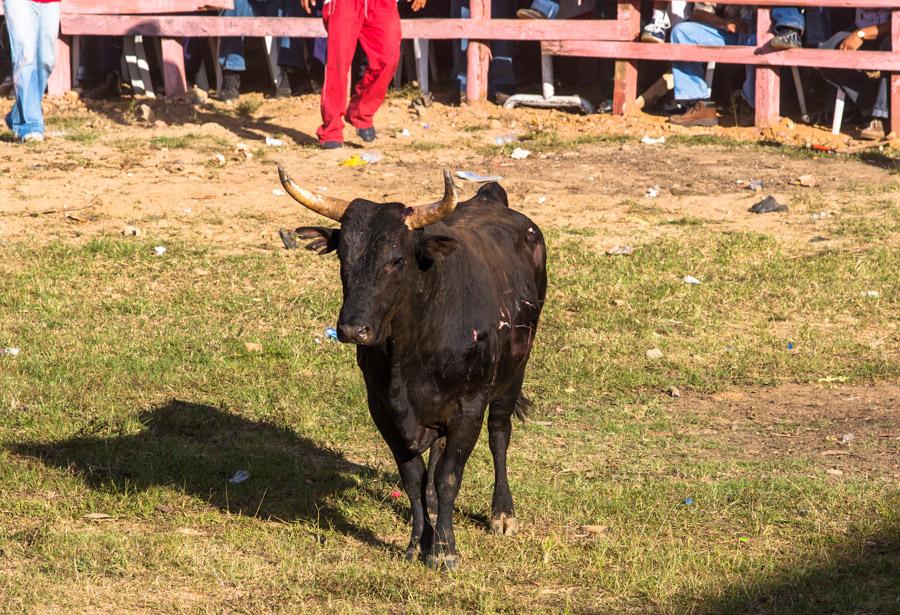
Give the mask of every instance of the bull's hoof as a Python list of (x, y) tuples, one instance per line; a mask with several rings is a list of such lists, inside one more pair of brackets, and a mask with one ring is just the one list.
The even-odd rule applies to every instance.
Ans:
[(504, 513), (501, 513), (490, 520), (490, 532), (493, 534), (511, 536), (515, 535), (518, 531), (518, 524), (517, 519), (513, 516), (508, 516)]
[(410, 544), (406, 550), (403, 558), (407, 561), (415, 561), (417, 558), (419, 553), (419, 549), (418, 545)]
[(431, 569), (449, 572), (457, 570), (459, 566), (459, 555), (443, 554), (429, 554), (426, 559), (426, 566)]

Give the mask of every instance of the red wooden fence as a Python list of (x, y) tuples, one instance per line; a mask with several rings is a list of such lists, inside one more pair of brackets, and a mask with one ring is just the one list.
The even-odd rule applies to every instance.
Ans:
[[(769, 125), (779, 117), (779, 66), (808, 66), (855, 69), (877, 69), (891, 72), (891, 126), (900, 135), (900, 0), (730, 0), (730, 4), (757, 5), (757, 46), (716, 47), (639, 43), (641, 0), (618, 0), (616, 20), (551, 20), (547, 21), (490, 19), (490, 0), (470, 0), (471, 19), (420, 19), (402, 20), (403, 38), (446, 39), (469, 39), (467, 97), (471, 102), (486, 98), (488, 54), (486, 40), (540, 40), (543, 53), (616, 59), (613, 111), (618, 114), (631, 112), (636, 98), (638, 61), (643, 60), (685, 60), (756, 65), (756, 123), (761, 126)], [(172, 15), (168, 14), (231, 7), (233, 0), (62, 0), (60, 57), (50, 85), (51, 93), (58, 94), (70, 88), (69, 42), (74, 35), (141, 35), (161, 36), (166, 95), (178, 95), (186, 90), (182, 42), (185, 37), (236, 36), (325, 36), (320, 18), (264, 18)], [(892, 31), (893, 50), (888, 52), (800, 49), (777, 51), (768, 47), (771, 33), (770, 10), (771, 6), (893, 8)]]

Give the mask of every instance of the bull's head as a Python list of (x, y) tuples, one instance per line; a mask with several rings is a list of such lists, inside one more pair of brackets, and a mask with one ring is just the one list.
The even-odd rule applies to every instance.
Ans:
[(409, 207), (399, 203), (376, 203), (363, 199), (356, 199), (350, 202), (316, 193), (297, 185), (279, 165), (279, 177), (287, 193), (307, 208), (340, 223), (340, 228), (302, 227), (295, 231), (300, 238), (314, 240), (305, 247), (323, 254), (336, 250), (340, 260), (343, 301), (337, 328), (340, 341), (366, 345), (381, 344), (390, 334), (390, 322), (401, 307), (407, 292), (415, 288), (415, 276), (429, 268), (456, 248), (456, 239), (444, 233), (424, 229), (453, 212), (458, 202), (458, 194), (449, 172), (444, 170), (444, 197), (438, 201), (424, 205)]

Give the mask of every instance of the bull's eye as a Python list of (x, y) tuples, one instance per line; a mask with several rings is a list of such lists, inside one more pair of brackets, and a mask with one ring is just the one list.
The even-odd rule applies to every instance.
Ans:
[(401, 256), (400, 257), (394, 258), (390, 263), (390, 268), (395, 269), (400, 267), (404, 264), (405, 260), (405, 258)]

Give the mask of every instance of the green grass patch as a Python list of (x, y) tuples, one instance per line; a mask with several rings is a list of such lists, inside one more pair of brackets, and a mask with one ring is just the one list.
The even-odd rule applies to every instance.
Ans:
[[(851, 252), (786, 254), (772, 238), (746, 233), (690, 233), (638, 246), (630, 257), (605, 257), (587, 246), (579, 229), (548, 230), (550, 288), (526, 384), (535, 420), (514, 427), (510, 466), (521, 536), (501, 540), (484, 531), (493, 481), (489, 448), (482, 440), (466, 468), (456, 525), (464, 564), (457, 574), (442, 577), (400, 557), (407, 537), (408, 507), (388, 495), (400, 484), (395, 465), (368, 415), (353, 348), (326, 340), (322, 330), (334, 322), (342, 301), (337, 260), (300, 251), (231, 255), (168, 240), (166, 256), (154, 255), (155, 240), (96, 239), (82, 245), (13, 243), (0, 246), (0, 347), (18, 346), (19, 357), (0, 357), (0, 583), (7, 611), (130, 610), (465, 613), (562, 612), (889, 612), (896, 603), (900, 553), (900, 494), (890, 472), (828, 477), (817, 452), (783, 457), (747, 454), (743, 442), (761, 446), (772, 436), (757, 422), (723, 432), (659, 393), (671, 384), (693, 392), (828, 379), (865, 383), (900, 378), (898, 330), (900, 259), (888, 244)], [(251, 473), (243, 484), (228, 482), (238, 469)], [(698, 287), (682, 283), (686, 273), (703, 280)], [(592, 534), (582, 526), (608, 526), (612, 531)], [(105, 513), (111, 520), (91, 521), (87, 513)], [(662, 350), (662, 359), (647, 359), (651, 347)], [(876, 300), (861, 295), (872, 288), (882, 293)], [(796, 424), (798, 434), (816, 425)]]

